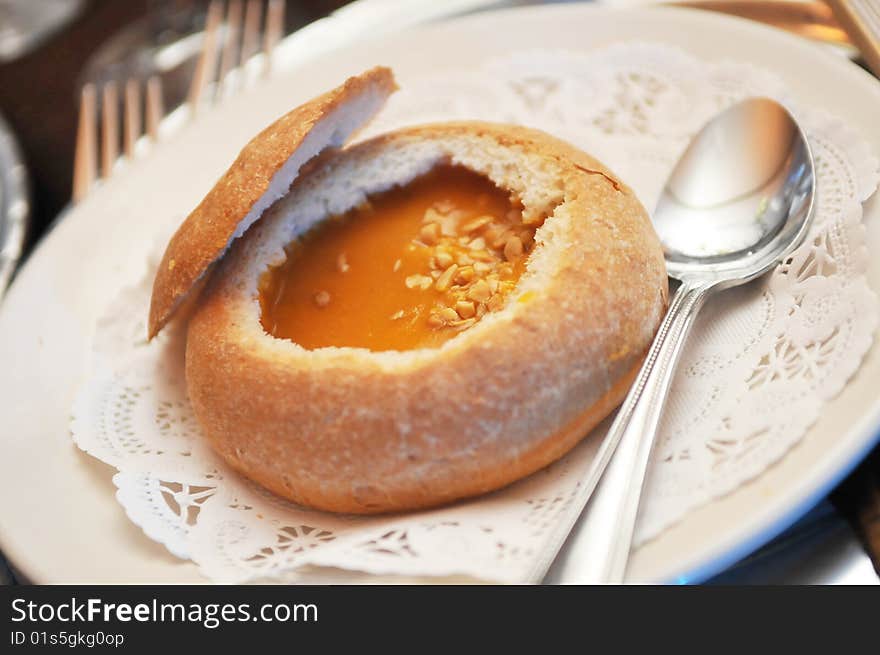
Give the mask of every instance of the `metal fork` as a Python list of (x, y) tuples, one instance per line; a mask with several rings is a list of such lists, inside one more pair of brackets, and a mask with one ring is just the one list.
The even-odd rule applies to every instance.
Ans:
[[(271, 70), (272, 54), (283, 33), (285, 4), (283, 0), (227, 0), (225, 20), (222, 20), (223, 4), (222, 0), (212, 0), (208, 8), (202, 47), (188, 95), (188, 105), (196, 113), (207, 104), (213, 104), (235, 93), (238, 88), (245, 85), (254, 75), (267, 75)], [(261, 31), (261, 17), (264, 26)]]
[(135, 76), (122, 80), (112, 80), (99, 85), (93, 82), (86, 83), (81, 90), (78, 126), (74, 160), (73, 203), (79, 202), (88, 195), (97, 181), (109, 179), (122, 161), (136, 158), (147, 152), (149, 143), (154, 142), (210, 105), (220, 102), (246, 86), (255, 76), (268, 74), (271, 69), (272, 54), (283, 33), (284, 0), (212, 0), (207, 11), (196, 64), (185, 103), (166, 116), (163, 104), (162, 81), (157, 73), (145, 79)]
[(880, 76), (880, 4), (875, 0), (827, 0), (836, 17), (846, 30), (859, 49), (867, 65), (876, 75)]
[[(97, 91), (95, 83), (86, 83), (81, 92), (78, 129), (75, 150), (73, 188), (73, 202), (79, 202), (86, 196), (99, 178), (110, 178), (119, 159), (119, 89), (116, 81), (110, 81), (101, 88), (100, 128), (98, 128), (98, 112)], [(164, 114), (160, 78), (152, 76), (145, 82), (145, 125), (142, 125), (142, 104), (143, 90), (141, 81), (135, 78), (127, 79), (123, 89), (123, 150), (125, 158), (132, 159), (141, 151), (137, 145), (144, 130), (151, 141), (158, 140), (160, 123)], [(97, 165), (100, 152), (100, 167)]]

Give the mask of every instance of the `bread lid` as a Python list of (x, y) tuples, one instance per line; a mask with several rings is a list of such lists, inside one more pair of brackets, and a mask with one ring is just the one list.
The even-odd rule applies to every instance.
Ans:
[(388, 68), (376, 67), (346, 81), (340, 86), (290, 111), (261, 132), (246, 145), (230, 167), (181, 225), (169, 242), (154, 280), (148, 324), (148, 338), (152, 339), (166, 324), (193, 290), (202, 286), (212, 265), (224, 255), (231, 243), (257, 221), (268, 207), (285, 195), (304, 164), (326, 149), (342, 146), (352, 133), (369, 121), (381, 108), (396, 86), (392, 72)]

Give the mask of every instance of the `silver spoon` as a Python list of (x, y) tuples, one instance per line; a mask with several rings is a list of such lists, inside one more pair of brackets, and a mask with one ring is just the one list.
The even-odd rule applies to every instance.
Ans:
[(814, 165), (807, 139), (789, 112), (773, 100), (760, 98), (743, 101), (718, 115), (699, 132), (677, 164), (655, 210), (653, 220), (664, 249), (668, 274), (680, 282), (641, 370), (597, 454), (585, 483), (595, 485), (585, 511), (569, 538), (554, 576), (585, 583), (618, 583), (623, 581), (649, 456), (682, 347), (697, 314), (710, 294), (754, 280), (784, 259), (804, 239), (812, 214), (815, 191)]

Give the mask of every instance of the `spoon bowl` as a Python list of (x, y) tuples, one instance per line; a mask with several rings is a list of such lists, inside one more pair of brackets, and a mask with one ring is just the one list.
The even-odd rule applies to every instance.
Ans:
[(812, 155), (805, 135), (789, 112), (777, 102), (766, 98), (753, 98), (734, 105), (707, 123), (683, 154), (670, 177), (654, 212), (653, 221), (663, 247), (669, 275), (679, 280), (722, 282), (727, 286), (748, 282), (774, 266), (802, 241), (808, 229), (815, 189)]
[(593, 491), (584, 513), (568, 539), (580, 543), (569, 550), (582, 554), (576, 562), (566, 562), (567, 578), (585, 583), (615, 583), (623, 580), (649, 457), (677, 361), (698, 312), (710, 294), (752, 281), (784, 260), (806, 237), (812, 215), (815, 195), (815, 175), (812, 155), (805, 135), (791, 114), (777, 102), (762, 97), (737, 103), (710, 121), (695, 137), (672, 171), (654, 213), (654, 224), (663, 247), (668, 273), (681, 282), (670, 300), (669, 307), (643, 365), (596, 456), (584, 484), (586, 492)]

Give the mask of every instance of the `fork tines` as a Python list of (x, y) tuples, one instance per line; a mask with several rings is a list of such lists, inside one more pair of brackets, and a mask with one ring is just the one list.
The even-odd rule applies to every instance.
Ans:
[(221, 19), (221, 2), (213, 0), (208, 7), (204, 29), (201, 49), (189, 91), (188, 102), (194, 111), (198, 109), (205, 88), (213, 78), (217, 52), (217, 34)]
[(227, 76), (236, 66), (235, 60), (240, 51), (238, 47), (241, 34), (242, 22), (242, 0), (229, 0), (225, 24), (225, 34), (223, 40), (218, 78), (220, 80), (224, 80)]
[[(142, 135), (153, 141), (158, 139), (164, 112), (160, 77), (154, 75), (146, 80), (135, 78), (124, 80), (105, 82), (99, 86), (91, 81), (82, 87), (74, 166), (73, 199), (76, 203), (85, 197), (99, 177), (109, 178), (120, 161), (120, 144), (124, 159), (134, 159), (145, 140)], [(196, 113), (204, 100), (217, 101), (237, 84), (237, 75), (255, 63), (255, 69), (266, 73), (270, 70), (272, 53), (283, 33), (285, 0), (212, 0), (207, 9), (201, 47), (187, 98), (190, 112)], [(216, 85), (216, 93), (204, 93), (211, 85)], [(100, 132), (97, 128), (100, 99)], [(122, 109), (122, 123), (120, 131), (120, 104)]]
[(269, 0), (267, 8), (267, 13), (264, 32), (263, 49), (266, 59), (266, 68), (267, 72), (271, 70), (272, 56), (274, 49), (280, 40), (282, 36), (284, 28), (284, 12), (285, 6), (283, 0)]
[[(193, 111), (198, 111), (206, 95), (205, 91), (212, 85), (216, 85), (215, 93), (209, 94), (208, 99), (218, 100), (231, 91), (236, 84), (240, 73), (254, 61), (265, 74), (270, 70), (272, 53), (283, 33), (284, 13), (285, 5), (283, 0), (229, 0), (226, 4), (225, 20), (221, 20), (224, 3), (220, 0), (212, 0), (208, 8), (202, 46), (195, 74), (189, 90), (188, 101)], [(264, 57), (259, 58), (260, 51)]]
[(880, 5), (874, 0), (828, 0), (836, 17), (858, 48), (867, 65), (876, 75), (880, 75)]
[(75, 150), (73, 189), (73, 199), (76, 203), (86, 196), (95, 179), (95, 170), (96, 136), (95, 129), (96, 115), (95, 84), (89, 83), (83, 87), (81, 94), (77, 135)]
[(103, 86), (102, 93), (101, 115), (102, 119), (101, 162), (101, 172), (104, 177), (109, 177), (112, 173), (112, 169), (118, 158), (118, 96), (116, 82), (111, 80)]
[[(109, 81), (100, 88), (101, 100), (101, 120), (100, 133), (96, 128), (98, 121), (98, 88), (91, 82), (84, 85), (81, 92), (78, 126), (75, 150), (73, 190), (73, 199), (76, 203), (84, 198), (99, 177), (110, 177), (119, 159), (120, 135), (119, 107), (120, 103), (118, 87), (116, 81)], [(141, 80), (134, 78), (126, 80), (122, 97), (122, 142), (124, 157), (132, 159), (136, 154), (142, 133), (142, 115), (146, 113), (146, 131), (150, 140), (157, 140), (159, 135), (159, 124), (163, 114), (160, 79), (154, 76), (146, 80), (146, 107), (142, 107), (143, 97)], [(100, 169), (98, 169), (98, 153), (100, 153)]]

